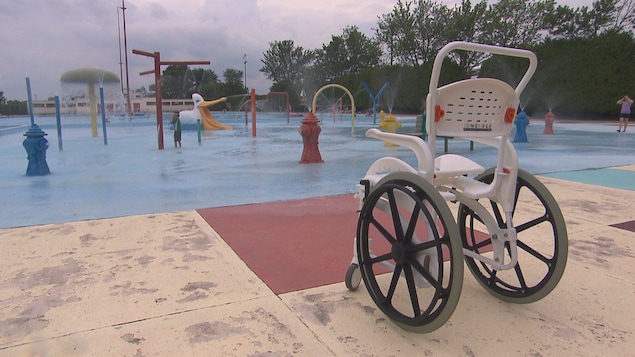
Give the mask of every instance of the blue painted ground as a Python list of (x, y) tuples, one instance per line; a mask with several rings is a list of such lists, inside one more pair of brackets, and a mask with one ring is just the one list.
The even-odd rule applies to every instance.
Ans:
[(635, 171), (622, 170), (618, 169), (604, 168), (606, 169), (596, 169), (576, 171), (559, 172), (547, 174), (545, 176), (566, 180), (602, 186), (635, 191)]
[[(251, 123), (245, 125), (244, 113), (215, 113), (216, 117), (222, 124), (233, 125), (234, 130), (205, 132), (199, 146), (196, 131), (183, 131), (183, 148), (174, 149), (168, 115), (164, 124), (165, 150), (157, 150), (156, 118), (114, 119), (107, 126), (108, 145), (104, 145), (101, 124), (98, 138), (92, 138), (88, 117), (62, 117), (63, 150), (59, 151), (55, 117), (36, 117), (35, 121), (48, 135), (49, 145), (46, 159), (53, 174), (39, 177), (25, 177), (27, 161), (22, 143), (30, 122), (30, 118), (0, 118), (0, 159), (2, 163), (0, 199), (3, 204), (0, 228), (35, 225), (70, 221), (236, 205), (342, 194), (355, 192), (355, 186), (375, 159), (388, 155), (397, 156), (414, 165), (414, 157), (407, 149), (385, 147), (382, 142), (364, 137), (365, 130), (373, 126), (372, 117), (356, 117), (354, 129), (349, 115), (334, 123), (332, 117), (322, 117), (319, 149), (325, 162), (320, 164), (299, 164), (303, 146), (298, 130), (302, 117), (292, 117), (290, 124), (284, 115), (258, 114), (257, 137), (252, 137)], [(616, 123), (571, 124), (555, 122), (553, 135), (543, 135), (543, 122), (531, 121), (527, 131), (529, 143), (515, 143), (522, 168), (535, 174), (565, 175), (574, 170), (570, 177), (584, 177), (593, 175), (580, 170), (599, 169), (635, 163), (635, 133), (616, 133)], [(469, 142), (450, 141), (450, 151), (467, 156), (487, 167), (495, 164), (494, 150), (477, 144), (473, 152), (469, 152)], [(403, 123), (400, 132), (411, 133), (415, 132), (415, 119), (411, 116), (396, 116)], [(437, 152), (443, 151), (443, 141), (438, 141)], [(592, 171), (601, 176), (603, 171)]]

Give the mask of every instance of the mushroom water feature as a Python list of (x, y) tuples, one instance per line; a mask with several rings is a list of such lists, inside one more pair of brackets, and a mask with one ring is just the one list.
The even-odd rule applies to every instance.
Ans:
[[(89, 101), (91, 122), (92, 136), (98, 137), (97, 124), (97, 105), (96, 86), (104, 88), (104, 92), (108, 91), (109, 93), (114, 94), (120, 83), (119, 77), (113, 73), (102, 69), (90, 67), (85, 67), (69, 71), (63, 74), (60, 79), (61, 86), (65, 93), (75, 96), (84, 96), (87, 92)], [(117, 93), (119, 96), (123, 93)], [(105, 111), (105, 108), (100, 109)]]

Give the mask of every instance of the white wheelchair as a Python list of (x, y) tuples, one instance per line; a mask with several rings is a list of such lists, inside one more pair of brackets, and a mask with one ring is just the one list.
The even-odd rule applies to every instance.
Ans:
[[(564, 272), (568, 253), (568, 240), (565, 222), (558, 204), (545, 186), (531, 174), (519, 168), (516, 150), (508, 138), (516, 113), (521, 93), (533, 75), (537, 65), (536, 55), (529, 51), (463, 42), (452, 42), (445, 46), (435, 58), (427, 100), (426, 112), (428, 137), (425, 141), (415, 136), (383, 132), (377, 129), (369, 129), (365, 135), (408, 148), (413, 151), (418, 165), (417, 169), (396, 157), (383, 157), (373, 163), (358, 186), (359, 214), (353, 258), (345, 276), (346, 288), (356, 291), (362, 280), (376, 306), (395, 323), (406, 330), (422, 333), (434, 331), (443, 325), (454, 312), (462, 291), (464, 262), (479, 283), (495, 297), (510, 303), (531, 303), (543, 298), (555, 288)], [(455, 49), (529, 59), (529, 66), (515, 89), (501, 80), (490, 78), (475, 78), (459, 81), (438, 87), (439, 77), (444, 59)], [(468, 158), (454, 154), (434, 155), (437, 136), (460, 138), (497, 148), (496, 166), (487, 170)], [(450, 204), (458, 207), (454, 217)]]

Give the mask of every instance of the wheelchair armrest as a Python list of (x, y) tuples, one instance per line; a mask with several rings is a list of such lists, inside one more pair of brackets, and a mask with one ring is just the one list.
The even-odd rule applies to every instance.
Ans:
[(426, 143), (419, 137), (401, 134), (383, 132), (375, 128), (371, 128), (366, 131), (366, 136), (372, 138), (390, 142), (407, 148), (413, 151), (417, 159), (418, 167), (418, 172), (424, 176), (427, 180), (431, 182), (433, 177), (433, 164), (434, 160), (430, 151)]

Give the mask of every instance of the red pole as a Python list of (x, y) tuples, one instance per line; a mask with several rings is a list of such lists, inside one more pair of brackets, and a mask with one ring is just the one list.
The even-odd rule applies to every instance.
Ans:
[(256, 96), (255, 89), (251, 89), (251, 95), (252, 115), (252, 136), (256, 138)]
[(290, 106), (289, 95), (290, 94), (286, 93), (286, 99), (287, 117), (287, 124), (291, 123), (290, 122)]
[(336, 123), (337, 109), (337, 108), (335, 104), (334, 103), (332, 108), (333, 118), (333, 122)]
[(156, 102), (157, 114), (156, 112), (157, 120), (158, 146), (159, 151), (164, 149), (163, 123), (162, 114), (162, 105), (161, 82), (161, 69), (160, 52), (154, 52), (155, 78), (155, 86)]
[(163, 120), (162, 117), (162, 106), (161, 81), (161, 65), (177, 65), (200, 64), (210, 64), (210, 61), (169, 61), (161, 62), (159, 52), (150, 53), (150, 52), (133, 49), (133, 54), (141, 55), (154, 58), (154, 70), (139, 73), (142, 75), (153, 73), (155, 74), (155, 95), (156, 107), (157, 123), (158, 145), (159, 150), (164, 150)]

